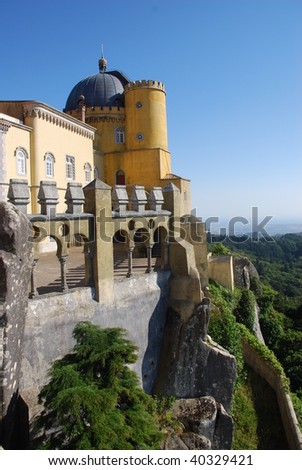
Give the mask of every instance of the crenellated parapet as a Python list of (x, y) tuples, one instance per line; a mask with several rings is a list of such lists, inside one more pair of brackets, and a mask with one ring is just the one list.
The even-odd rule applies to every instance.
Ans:
[(165, 87), (163, 83), (158, 81), (150, 80), (138, 80), (134, 82), (132, 82), (127, 84), (124, 89), (125, 93), (132, 90), (143, 88), (151, 88), (159, 90), (164, 92), (165, 94)]

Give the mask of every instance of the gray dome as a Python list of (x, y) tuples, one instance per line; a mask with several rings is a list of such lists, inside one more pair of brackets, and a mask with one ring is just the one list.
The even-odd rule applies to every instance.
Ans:
[(116, 71), (106, 72), (108, 71), (101, 71), (98, 74), (89, 76), (80, 81), (71, 91), (67, 100), (64, 111), (66, 112), (77, 109), (79, 100), (84, 96), (85, 100), (85, 105), (88, 107), (117, 106), (124, 107), (124, 87), (129, 81), (127, 77), (120, 72)]

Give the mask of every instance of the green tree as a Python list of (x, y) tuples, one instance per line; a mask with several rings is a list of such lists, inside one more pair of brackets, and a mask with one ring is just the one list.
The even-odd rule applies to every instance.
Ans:
[(230, 255), (230, 250), (225, 246), (221, 243), (220, 242), (216, 243), (212, 243), (210, 247), (210, 250), (213, 256), (217, 256)]
[(154, 416), (155, 405), (154, 400), (141, 389), (136, 375), (127, 365), (136, 362), (136, 347), (125, 336), (125, 331), (118, 328), (103, 329), (88, 322), (81, 322), (75, 328), (73, 333), (76, 343), (72, 353), (55, 362), (50, 371), (50, 381), (40, 392), (39, 399), (44, 405), (44, 409), (37, 420), (38, 427), (45, 430), (43, 447), (47, 449), (100, 449), (111, 450), (154, 449), (158, 448), (162, 437)]
[(240, 298), (237, 306), (234, 311), (235, 316), (237, 321), (243, 324), (251, 331), (253, 331), (253, 329), (255, 318), (255, 299), (254, 295), (252, 291), (248, 289), (243, 289), (241, 292)]

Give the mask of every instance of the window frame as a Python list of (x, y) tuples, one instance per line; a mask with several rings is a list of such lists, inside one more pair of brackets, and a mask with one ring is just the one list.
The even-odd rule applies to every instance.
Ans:
[(84, 174), (85, 182), (87, 183), (91, 182), (91, 178), (92, 168), (89, 162), (86, 162), (84, 165)]
[(18, 175), (22, 176), (26, 176), (27, 172), (27, 164), (26, 160), (28, 159), (28, 154), (26, 150), (22, 147), (17, 147), (15, 151), (16, 161), (16, 171)]
[(66, 179), (70, 181), (74, 181), (75, 179), (75, 157), (70, 155), (66, 155), (65, 158), (65, 163)]
[[(55, 160), (54, 155), (50, 152), (46, 152), (44, 157), (45, 165), (45, 172), (46, 178), (54, 178), (54, 166)], [(50, 174), (48, 171), (49, 167), (51, 169)]]
[(115, 128), (115, 142), (118, 144), (124, 144), (125, 142), (125, 127), (120, 126)]

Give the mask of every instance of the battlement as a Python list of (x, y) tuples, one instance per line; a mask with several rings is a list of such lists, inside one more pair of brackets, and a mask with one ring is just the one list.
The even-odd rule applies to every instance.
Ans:
[(163, 83), (158, 81), (150, 80), (140, 80), (142, 81), (136, 80), (138, 81), (132, 82), (127, 84), (124, 89), (125, 93), (132, 90), (142, 88), (151, 88), (160, 90), (164, 92), (165, 92), (165, 87)]
[(111, 113), (124, 114), (125, 112), (125, 108), (122, 106), (94, 106), (92, 107), (86, 107), (86, 114), (91, 113), (91, 114), (96, 113), (102, 112), (103, 113)]

